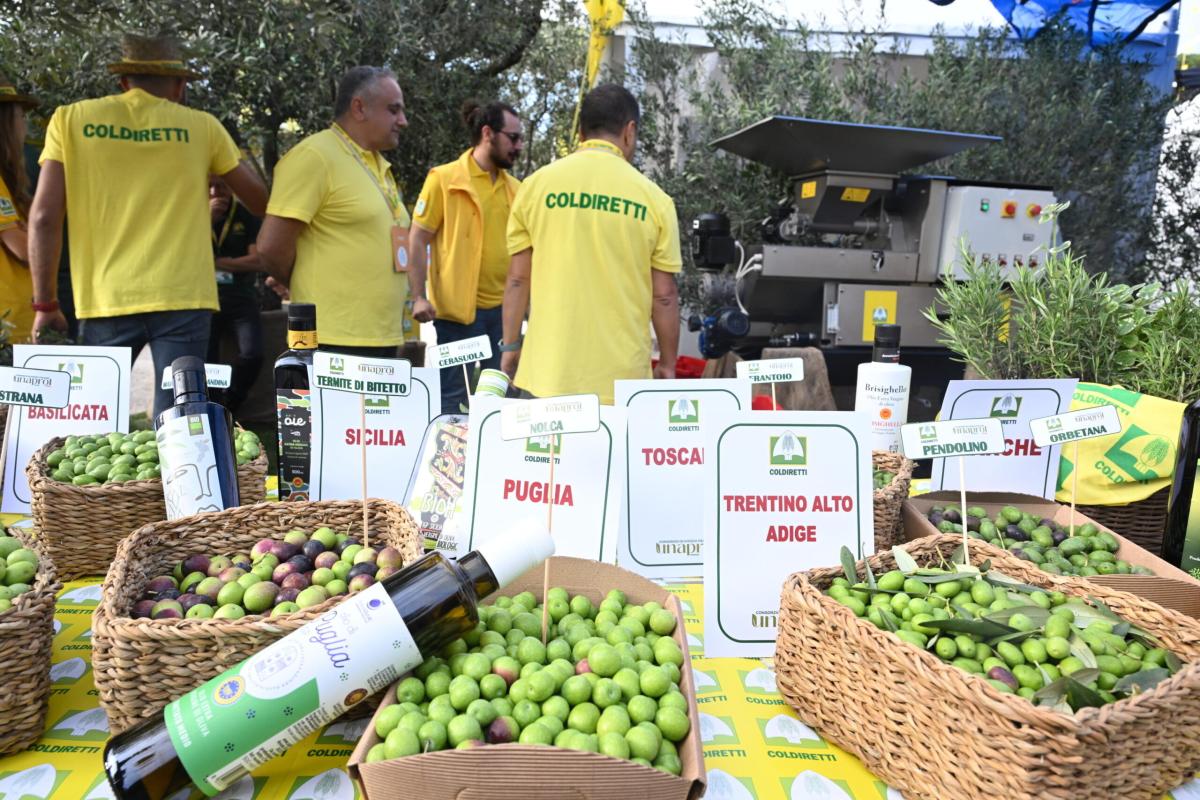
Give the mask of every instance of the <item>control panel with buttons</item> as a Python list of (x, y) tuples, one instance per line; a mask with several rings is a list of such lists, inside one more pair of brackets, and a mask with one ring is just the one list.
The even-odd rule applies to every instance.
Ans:
[(962, 279), (961, 244), (965, 238), (968, 249), (979, 254), (987, 254), (987, 260), (998, 264), (1008, 275), (1020, 264), (1036, 267), (1044, 261), (1043, 251), (1053, 242), (1054, 223), (1039, 221), (1043, 210), (1056, 201), (1054, 194), (1047, 190), (964, 185), (948, 187), (943, 224), (941, 251), (938, 257), (939, 277)]

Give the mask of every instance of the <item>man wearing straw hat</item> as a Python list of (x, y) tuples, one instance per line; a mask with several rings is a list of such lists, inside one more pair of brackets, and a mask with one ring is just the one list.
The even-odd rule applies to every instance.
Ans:
[[(249, 210), (262, 214), (267, 190), (250, 166), (243, 163), (233, 139), (214, 116), (182, 105), (187, 82), (200, 76), (183, 64), (181, 45), (171, 37), (146, 37), (129, 34), (122, 39), (122, 59), (108, 66), (119, 77), (123, 93), (59, 107), (50, 121), (40, 162), (42, 169), (30, 216), (30, 255), (34, 286), (35, 333), (45, 327), (64, 330), (67, 325), (55, 298), (56, 268), (62, 243), (62, 218), (67, 209), (72, 284), (82, 344), (132, 347), (134, 358), (147, 343), (151, 348), (156, 376), (180, 355), (206, 356), (211, 314), (218, 306), (211, 247), (211, 224), (207, 196), (209, 175), (220, 175)], [(155, 390), (154, 415), (173, 403), (169, 391)]]

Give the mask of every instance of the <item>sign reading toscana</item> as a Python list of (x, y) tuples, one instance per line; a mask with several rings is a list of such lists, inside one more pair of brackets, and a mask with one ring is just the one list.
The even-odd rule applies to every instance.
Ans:
[(1122, 423), (1116, 408), (1112, 404), (1031, 420), (1030, 426), (1034, 440), (1040, 446), (1067, 443), (1092, 438), (1120, 433), (1122, 429)]
[(905, 455), (910, 459), (939, 458), (950, 456), (995, 454), (1003, 451), (1005, 447), (1003, 429), (999, 419), (989, 417), (971, 420), (950, 420), (909, 424), (900, 428)]

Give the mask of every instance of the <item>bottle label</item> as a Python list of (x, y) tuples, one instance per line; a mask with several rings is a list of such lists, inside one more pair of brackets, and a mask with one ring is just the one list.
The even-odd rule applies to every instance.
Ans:
[(1183, 570), (1200, 580), (1200, 492), (1193, 489), (1182, 553), (1179, 566)]
[(287, 343), (289, 349), (316, 349), (318, 346), (317, 331), (313, 330), (305, 331), (289, 329), (287, 333)]
[(901, 383), (896, 384), (868, 381), (859, 387), (855, 405), (855, 411), (866, 412), (870, 429), (873, 450), (892, 452), (900, 452), (900, 429), (907, 421), (909, 385)]
[(223, 510), (224, 506), (211, 425), (206, 414), (180, 416), (167, 420), (156, 432), (164, 491), (167, 519), (172, 520), (198, 513)]
[(377, 583), (348, 598), (318, 618), (170, 704), (164, 709), (164, 722), (180, 760), (194, 784), (209, 796), (215, 795), (376, 692), (422, 662), (421, 653), (382, 583)]
[(306, 501), (310, 496), (311, 417), (310, 402), (311, 391), (306, 389), (277, 389), (277, 408), (279, 496), (281, 500)]

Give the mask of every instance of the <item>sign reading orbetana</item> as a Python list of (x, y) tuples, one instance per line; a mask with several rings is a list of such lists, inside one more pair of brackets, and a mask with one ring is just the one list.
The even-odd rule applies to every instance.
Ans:
[(1030, 427), (1035, 441), (1039, 446), (1072, 442), (1092, 438), (1120, 433), (1122, 429), (1122, 423), (1116, 408), (1112, 404), (1098, 407), (1074, 411), (1030, 421)]
[(911, 459), (934, 458), (964, 455), (979, 455), (1003, 452), (1005, 448), (1003, 429), (999, 418), (990, 417), (977, 419), (939, 421), (904, 425), (901, 430), (905, 455)]

